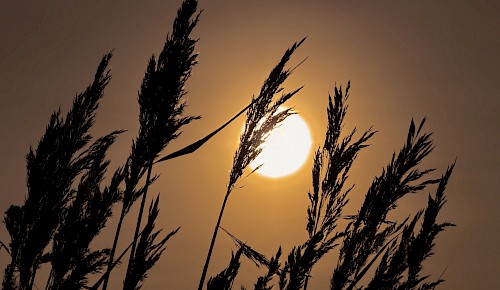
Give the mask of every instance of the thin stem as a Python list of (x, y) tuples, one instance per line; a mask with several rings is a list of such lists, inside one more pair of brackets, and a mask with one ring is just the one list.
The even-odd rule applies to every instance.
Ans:
[(33, 272), (33, 274), (30, 281), (29, 286), (28, 290), (29, 289), (33, 289), (33, 284), (34, 286), (35, 277), (37, 272), (36, 268)]
[[(321, 196), (320, 198), (319, 205), (316, 210), (315, 222), (314, 225), (312, 234), (310, 237), (310, 238), (315, 235), (317, 234), (317, 229), (320, 217), (321, 217), (321, 212), (324, 198)], [(307, 290), (308, 283), (309, 279), (310, 272), (309, 270), (305, 278), (303, 290)]]
[[(117, 258), (112, 264), (110, 268), (110, 271), (116, 267), (121, 261), (121, 260), (129, 249), (130, 249), (133, 243), (132, 241), (127, 247)], [(105, 275), (103, 275), (93, 286), (88, 289), (91, 290), (97, 290), (101, 284), (104, 280), (105, 279)], [(141, 231), (140, 236), (145, 232)]]
[(210, 260), (211, 256), (214, 246), (217, 235), (220, 225), (224, 210), (229, 196), (231, 192), (229, 188), (226, 194), (221, 208), (216, 226), (215, 226), (213, 235), (208, 253), (203, 270), (200, 280), (198, 290), (202, 290), (205, 280)]
[(46, 284), (45, 290), (49, 290), (51, 287), (52, 286), (54, 277), (53, 278), (54, 273), (54, 269), (52, 267), (48, 278)]
[(122, 209), (116, 231), (111, 251), (107, 269), (104, 277), (103, 286), (102, 290), (106, 290), (107, 288), (108, 283), (111, 271), (115, 252), (116, 252), (117, 245), (119, 238), (124, 218), (126, 214), (125, 210), (125, 206), (122, 202)]
[(309, 273), (308, 273), (305, 279), (304, 286), (304, 288), (302, 289), (307, 290), (308, 283), (309, 277)]
[(153, 163), (154, 162), (150, 161), (148, 166), (148, 170), (147, 174), (146, 183), (144, 188), (144, 192), (142, 194), (142, 198), (138, 217), (133, 240), (132, 245), (129, 261), (125, 278), (125, 282), (124, 286), (125, 288), (127, 283), (126, 283), (130, 278), (132, 266), (134, 260), (137, 243), (139, 236), (139, 232), (141, 224), (144, 208), (149, 186), (151, 182), (151, 174)]

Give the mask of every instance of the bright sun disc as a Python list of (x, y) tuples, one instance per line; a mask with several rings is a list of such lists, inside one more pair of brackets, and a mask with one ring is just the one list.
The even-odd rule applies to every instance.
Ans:
[[(262, 165), (257, 171), (261, 175), (274, 178), (283, 177), (291, 174), (298, 170), (305, 162), (309, 154), (312, 142), (309, 128), (305, 122), (297, 113), (288, 117), (282, 122), (280, 126), (274, 129), (267, 138), (262, 151), (252, 163), (250, 163), (250, 167), (254, 170), (257, 166)], [(279, 111), (285, 110), (281, 108)]]

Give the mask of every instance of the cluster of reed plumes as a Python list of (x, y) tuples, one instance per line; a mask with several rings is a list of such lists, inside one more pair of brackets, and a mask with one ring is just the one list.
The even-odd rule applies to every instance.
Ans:
[[(178, 11), (171, 35), (168, 35), (163, 49), (158, 57), (151, 56), (139, 93), (139, 133), (124, 164), (116, 170), (108, 184), (104, 182), (109, 163), (106, 156), (107, 151), (122, 131), (115, 131), (92, 142), (90, 132), (100, 100), (110, 79), (110, 73), (107, 68), (112, 54), (106, 54), (99, 65), (93, 83), (82, 93), (77, 96), (65, 119), (58, 110), (52, 115), (44, 135), (36, 148), (31, 148), (27, 156), (28, 190), (23, 206), (12, 206), (6, 211), (4, 221), (11, 239), (4, 247), (12, 258), (6, 267), (2, 284), (4, 290), (17, 289), (33, 289), (36, 274), (42, 264), (49, 263), (51, 270), (44, 289), (107, 289), (110, 273), (123, 259), (127, 252), (129, 256), (123, 289), (139, 289), (148, 272), (156, 263), (165, 249), (167, 240), (176, 233), (177, 229), (165, 235), (155, 228), (155, 222), (159, 212), (159, 196), (151, 203), (144, 228), (141, 224), (149, 187), (158, 177), (152, 174), (153, 163), (163, 149), (181, 133), (181, 127), (200, 117), (184, 116), (184, 87), (196, 62), (195, 45), (197, 41), (190, 36), (198, 21), (199, 14), (196, 1), (185, 0)], [(113, 207), (122, 204), (113, 244), (108, 248), (95, 250), (89, 245), (105, 226), (112, 214)], [(140, 199), (139, 212), (134, 236), (128, 247), (115, 257), (123, 222), (132, 207)], [(89, 284), (89, 277), (97, 275), (96, 283)]]
[[(273, 257), (268, 258), (226, 231), (238, 247), (227, 268), (205, 282), (212, 252), (229, 196), (249, 165), (261, 151), (266, 138), (273, 129), (294, 112), (290, 109), (279, 111), (279, 107), (296, 94), (300, 88), (285, 93), (282, 85), (294, 69), (285, 67), (291, 56), (304, 40), (292, 45), (266, 79), (259, 94), (242, 110), (219, 128), (193, 144), (164, 157), (159, 157), (168, 144), (180, 135), (182, 127), (200, 117), (184, 115), (184, 87), (196, 62), (195, 46), (197, 41), (190, 36), (199, 19), (197, 1), (184, 0), (161, 53), (150, 58), (138, 96), (139, 110), (139, 134), (133, 142), (128, 159), (106, 180), (106, 175), (110, 161), (106, 158), (108, 149), (123, 131), (118, 130), (94, 140), (90, 133), (101, 98), (110, 79), (108, 67), (112, 54), (106, 54), (99, 65), (93, 81), (86, 90), (75, 98), (71, 109), (64, 118), (60, 110), (53, 113), (44, 134), (35, 148), (30, 148), (27, 158), (27, 193), (23, 205), (10, 205), (3, 218), (10, 237), (9, 243), (0, 245), (12, 258), (5, 268), (2, 285), (5, 290), (34, 290), (37, 271), (45, 263), (51, 267), (44, 289), (108, 289), (110, 276), (119, 263), (127, 265), (122, 289), (140, 289), (147, 273), (161, 257), (167, 242), (180, 228), (164, 235), (156, 226), (159, 209), (159, 196), (152, 198), (144, 226), (142, 222), (149, 188), (159, 177), (153, 173), (153, 164), (193, 152), (244, 112), (247, 118), (233, 162), (225, 195), (200, 279), (199, 289), (231, 289), (238, 272), (241, 258), (245, 256), (268, 270), (257, 279), (253, 289), (306, 289), (314, 265), (330, 251), (338, 246), (340, 254), (331, 278), (331, 289), (359, 289), (361, 279), (369, 281), (365, 289), (430, 289), (441, 283), (441, 279), (429, 281), (429, 277), (421, 274), (422, 262), (431, 255), (436, 235), (452, 223), (437, 223), (437, 216), (445, 201), (444, 192), (453, 165), (438, 179), (426, 178), (432, 170), (420, 170), (416, 167), (433, 150), (430, 134), (421, 133), (424, 121), (416, 128), (412, 120), (406, 143), (372, 184), (358, 213), (348, 216), (347, 227), (339, 229), (338, 221), (346, 216), (343, 210), (352, 187), (346, 186), (349, 171), (359, 152), (375, 132), (368, 130), (356, 138), (354, 131), (341, 138), (349, 86), (344, 90), (336, 88), (327, 110), (328, 124), (324, 145), (316, 151), (312, 173), (312, 189), (308, 194), (310, 202), (307, 209), (307, 241), (293, 248), (287, 257), (283, 259), (281, 247)], [(396, 207), (396, 202), (409, 193), (420, 191), (432, 184), (438, 184), (434, 197), (429, 196), (427, 208), (401, 222), (388, 220), (386, 215)], [(113, 243), (104, 249), (96, 249), (90, 245), (106, 226), (116, 206), (120, 208)], [(123, 223), (134, 204), (139, 207), (134, 236), (125, 249), (117, 249)], [(365, 277), (368, 270), (377, 267), (370, 280)]]
[[(421, 275), (423, 262), (431, 255), (437, 234), (453, 224), (448, 222), (438, 223), (437, 216), (445, 201), (444, 191), (455, 164), (450, 166), (440, 178), (434, 179), (427, 177), (434, 169), (419, 170), (418, 165), (434, 149), (430, 134), (421, 132), (425, 119), (416, 127), (412, 119), (405, 143), (398, 153), (394, 153), (390, 162), (373, 181), (358, 212), (352, 215), (345, 214), (344, 209), (353, 186), (346, 187), (349, 171), (360, 150), (368, 146), (367, 141), (376, 133), (370, 129), (355, 138), (356, 129), (341, 138), (344, 118), (346, 114), (350, 82), (344, 92), (336, 86), (333, 98), (329, 95), (329, 103), (327, 111), (328, 121), (324, 144), (315, 153), (312, 171), (312, 189), (308, 194), (310, 203), (307, 209), (307, 218), (306, 229), (309, 237), (305, 242), (293, 248), (285, 259), (281, 262), (282, 249), (269, 259), (225, 230), (234, 241), (238, 249), (231, 257), (228, 267), (208, 281), (208, 289), (231, 289), (239, 269), (241, 256), (245, 256), (255, 263), (268, 269), (266, 273), (257, 279), (254, 285), (254, 290), (275, 289), (306, 289), (315, 264), (334, 248), (338, 248), (339, 254), (336, 267), (332, 271), (330, 289), (433, 289), (445, 280), (440, 277), (433, 281), (429, 275)], [(411, 193), (420, 192), (433, 184), (438, 184), (434, 196), (429, 195), (427, 207), (402, 221), (392, 221), (387, 218), (389, 212), (396, 209), (398, 200)], [(338, 224), (340, 219), (347, 219), (347, 225), (340, 230)], [(375, 273), (370, 277), (365, 277), (370, 269)], [(422, 224), (417, 228), (419, 220)]]

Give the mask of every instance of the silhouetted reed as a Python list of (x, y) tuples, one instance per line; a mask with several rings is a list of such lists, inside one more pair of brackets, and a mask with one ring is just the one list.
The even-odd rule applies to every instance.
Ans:
[(166, 247), (166, 242), (180, 229), (178, 228), (171, 232), (159, 241), (156, 240), (161, 232), (161, 230), (154, 232), (155, 226), (155, 222), (158, 216), (159, 210), (159, 196), (152, 202), (149, 208), (148, 220), (140, 236), (135, 253), (135, 258), (129, 269), (129, 274), (126, 278), (123, 289), (126, 290), (136, 290), (140, 289), (142, 285), (140, 283), (147, 277), (147, 273), (155, 264), (159, 259)]
[[(50, 260), (50, 256), (43, 252), (68, 214), (67, 204), (79, 196), (71, 187), (76, 179), (90, 167), (95, 165), (100, 171), (97, 176), (84, 175), (81, 185), (95, 187), (95, 183), (100, 183), (99, 177), (104, 173), (107, 163), (99, 159), (113, 141), (116, 134), (112, 134), (97, 142), (91, 149), (80, 152), (92, 139), (89, 131), (93, 124), (98, 103), (110, 78), (107, 67), (112, 54), (107, 54), (103, 58), (97, 70), (93, 83), (82, 93), (76, 96), (72, 108), (64, 119), (59, 110), (53, 113), (51, 117), (45, 133), (39, 142), (37, 148), (31, 148), (27, 156), (27, 181), (28, 193), (22, 206), (11, 206), (5, 213), (4, 222), (11, 238), (9, 245), (11, 256), (11, 262), (6, 268), (3, 281), (3, 289), (32, 289), (37, 271), (41, 264)], [(86, 184), (87, 181), (94, 184)]]
[[(133, 144), (130, 156), (125, 167), (126, 172), (125, 189), (122, 210), (116, 232), (108, 267), (110, 270), (124, 218), (136, 200), (142, 196), (124, 285), (124, 289), (134, 289), (138, 281), (136, 272), (132, 271), (146, 262), (141, 254), (136, 254), (136, 250), (143, 213), (149, 186), (157, 177), (151, 177), (153, 162), (164, 148), (173, 140), (179, 136), (181, 127), (200, 117), (182, 116), (185, 105), (183, 98), (186, 93), (184, 87), (187, 80), (190, 76), (192, 67), (196, 64), (196, 55), (194, 51), (196, 40), (189, 37), (198, 21), (199, 14), (195, 15), (197, 8), (197, 1), (186, 0), (182, 4), (174, 21), (172, 34), (167, 37), (164, 47), (157, 60), (154, 55), (150, 58), (138, 97), (140, 109), (139, 120), (140, 124), (139, 135)], [(139, 182), (146, 172), (145, 185), (141, 188), (137, 188)], [(108, 277), (104, 282), (103, 289), (107, 288)]]
[(387, 250), (392, 241), (391, 237), (395, 234), (405, 225), (406, 221), (401, 223), (386, 220), (388, 212), (396, 207), (396, 202), (407, 194), (423, 190), (427, 185), (436, 183), (441, 180), (423, 178), (434, 169), (420, 170), (417, 166), (434, 148), (429, 134), (419, 135), (425, 120), (424, 118), (417, 130), (412, 119), (406, 142), (398, 154), (394, 154), (390, 163), (373, 182), (366, 195), (364, 203), (357, 215), (352, 216), (352, 220), (345, 231), (346, 234), (342, 245), (338, 264), (332, 275), (331, 288), (336, 289), (353, 289), (365, 274), (374, 261), (370, 260), (371, 256), (378, 255)]
[(113, 177), (110, 185), (101, 191), (100, 186), (104, 178), (109, 161), (105, 159), (107, 149), (111, 146), (118, 132), (115, 132), (97, 140), (86, 153), (89, 160), (88, 167), (83, 174), (76, 190), (74, 199), (67, 209), (64, 220), (63, 219), (54, 237), (50, 261), (52, 267), (46, 289), (80, 289), (87, 285), (87, 275), (99, 272), (105, 266), (109, 256), (109, 249), (92, 251), (89, 245), (104, 227), (106, 222), (112, 213), (112, 207), (121, 197), (118, 187), (123, 179), (122, 171), (118, 170)]
[[(422, 264), (424, 260), (432, 255), (432, 250), (436, 236), (447, 227), (455, 225), (448, 222), (438, 224), (436, 220), (439, 212), (445, 202), (444, 191), (447, 183), (454, 167), (453, 163), (439, 180), (439, 184), (434, 198), (429, 195), (427, 208), (417, 213), (409, 224), (405, 225), (404, 229), (399, 240), (395, 241), (389, 246), (384, 254), (374, 275), (367, 288), (368, 289), (381, 289), (381, 287), (396, 289), (433, 289), (445, 280), (439, 278), (435, 281), (429, 282), (425, 282), (429, 275), (421, 276)], [(415, 234), (415, 227), (417, 222), (423, 215), (421, 229)]]
[(240, 137), (239, 145), (233, 159), (233, 165), (230, 174), (226, 192), (214, 231), (209, 249), (198, 287), (199, 290), (203, 289), (203, 287), (211, 256), (222, 218), (227, 201), (236, 183), (240, 178), (247, 167), (258, 155), (262, 149), (261, 147), (269, 133), (284, 120), (293, 113), (291, 109), (286, 109), (278, 112), (278, 108), (299, 91), (301, 88), (283, 94), (273, 102), (275, 95), (283, 91), (282, 85), (294, 69), (285, 69), (285, 65), (289, 60), (291, 56), (304, 40), (304, 39), (293, 45), (285, 52), (277, 66), (273, 69), (268, 77), (265, 81), (257, 98), (253, 99), (250, 106), (247, 111), (247, 117), (243, 132)]
[[(181, 134), (181, 128), (199, 117), (185, 116), (184, 87), (196, 62), (195, 45), (197, 41), (191, 34), (199, 19), (197, 1), (185, 0), (177, 12), (172, 31), (158, 57), (150, 57), (138, 96), (139, 110), (139, 133), (124, 164), (115, 171), (108, 184), (104, 182), (110, 161), (106, 157), (108, 150), (122, 131), (114, 131), (93, 141), (90, 132), (100, 100), (110, 79), (108, 67), (112, 54), (108, 53), (102, 58), (92, 83), (83, 93), (77, 95), (69, 111), (64, 118), (59, 110), (52, 114), (45, 132), (35, 148), (31, 147), (27, 156), (27, 193), (23, 205), (11, 205), (5, 213), (4, 222), (10, 237), (9, 245), (0, 244), (12, 258), (5, 269), (2, 285), (4, 290), (32, 290), (38, 269), (44, 264), (51, 264), (45, 290), (107, 289), (110, 274), (130, 250), (123, 290), (140, 290), (150, 269), (155, 265), (166, 248), (167, 241), (178, 232), (178, 228), (163, 236), (156, 226), (159, 210), (159, 194), (149, 207), (146, 224), (141, 228), (142, 218), (149, 187), (159, 176), (152, 173), (153, 164), (192, 153), (246, 111), (245, 126), (235, 153), (226, 191), (199, 282), (199, 290), (203, 290), (212, 253), (229, 196), (249, 165), (257, 156), (270, 132), (295, 111), (291, 109), (277, 110), (302, 88), (285, 93), (282, 85), (294, 69), (285, 68), (292, 55), (305, 39), (291, 45), (266, 79), (258, 96), (227, 122), (203, 138), (175, 152), (159, 158), (163, 150)], [(344, 92), (335, 86), (334, 96), (329, 96), (325, 142), (315, 152), (312, 170), (312, 189), (308, 193), (306, 229), (308, 236), (304, 242), (293, 248), (282, 262), (282, 247), (269, 259), (224, 229), (239, 248), (231, 257), (228, 267), (207, 281), (207, 289), (231, 289), (239, 270), (242, 255), (267, 270), (254, 284), (255, 290), (269, 290), (277, 283), (280, 290), (306, 289), (315, 264), (338, 246), (339, 256), (330, 281), (330, 289), (433, 289), (445, 280), (440, 278), (434, 280), (422, 272), (422, 263), (431, 256), (437, 235), (452, 224), (448, 222), (438, 223), (438, 215), (446, 200), (444, 192), (455, 164), (450, 166), (440, 178), (434, 179), (427, 176), (435, 169), (419, 169), (420, 162), (429, 155), (434, 147), (430, 134), (422, 133), (425, 119), (416, 127), (412, 119), (405, 143), (398, 153), (394, 153), (390, 162), (373, 181), (358, 212), (352, 216), (343, 213), (353, 186), (346, 185), (350, 170), (359, 153), (375, 133), (370, 129), (355, 138), (356, 129), (347, 134), (342, 134), (350, 86), (349, 82)], [(406, 195), (427, 189), (428, 185), (437, 185), (435, 195), (428, 198), (427, 207), (402, 221), (388, 220), (389, 213), (396, 209), (398, 201)], [(113, 205), (121, 202), (122, 206), (111, 248), (96, 249), (90, 245), (105, 226), (112, 214)], [(133, 238), (118, 255), (117, 248), (124, 219), (138, 199), (141, 200)], [(343, 217), (348, 220), (345, 228), (339, 230), (339, 220)], [(97, 281), (88, 286), (89, 277), (94, 274)], [(365, 277), (371, 269), (373, 277)], [(367, 281), (364, 287), (358, 284)]]
[[(88, 274), (99, 273), (107, 264), (107, 273), (93, 288), (97, 288), (103, 282), (106, 289), (109, 274), (116, 264), (114, 256), (123, 220), (136, 200), (142, 196), (141, 205), (134, 240), (130, 246), (131, 252), (124, 289), (136, 289), (162, 253), (166, 242), (177, 230), (158, 240), (159, 231), (153, 232), (154, 222), (159, 210), (157, 201), (151, 208), (146, 227), (140, 232), (142, 213), (149, 185), (158, 177), (151, 175), (151, 168), (154, 160), (165, 147), (180, 134), (180, 128), (198, 117), (182, 116), (185, 105), (182, 99), (185, 94), (184, 86), (191, 73), (191, 69), (196, 62), (196, 56), (193, 52), (196, 41), (189, 36), (198, 21), (197, 1), (183, 1), (174, 22), (172, 35), (168, 36), (163, 50), (157, 59), (153, 56), (149, 62), (139, 95), (140, 115), (140, 134), (133, 143), (131, 153), (125, 165), (117, 170), (108, 186), (101, 192), (102, 184), (109, 161), (105, 160), (106, 152), (121, 131), (117, 131), (101, 138), (85, 149), (92, 138), (89, 132), (93, 124), (98, 103), (110, 78), (107, 66), (112, 54), (105, 55), (99, 67), (94, 82), (85, 92), (77, 96), (67, 117), (62, 119), (60, 111), (55, 112), (51, 118), (45, 134), (41, 139), (36, 150), (32, 149), (28, 155), (28, 193), (24, 206), (10, 206), (5, 215), (5, 223), (12, 240), (6, 248), (12, 258), (10, 264), (6, 266), (3, 282), (3, 289), (32, 289), (37, 270), (42, 263), (50, 262), (52, 266), (45, 289), (79, 289), (87, 287)], [(112, 249), (90, 250), (90, 244), (104, 226), (111, 214), (113, 205), (122, 199), (122, 210)], [(147, 174), (144, 186), (139, 186), (139, 181)], [(49, 253), (44, 251), (52, 240), (52, 249)], [(124, 193), (119, 190), (122, 181), (125, 185)], [(76, 188), (71, 187), (78, 180)]]
[[(337, 227), (337, 222), (340, 217), (344, 207), (348, 200), (347, 195), (354, 186), (344, 189), (348, 176), (349, 171), (360, 150), (367, 147), (366, 143), (374, 134), (371, 129), (363, 133), (356, 141), (352, 140), (355, 133), (355, 129), (340, 141), (340, 137), (347, 109), (346, 103), (348, 99), (350, 86), (350, 81), (343, 95), (342, 88), (335, 88), (334, 102), (330, 95), (327, 113), (328, 121), (324, 144), (322, 150), (318, 149), (315, 154), (312, 172), (313, 191), (308, 193), (310, 204), (307, 211), (308, 215), (307, 229), (310, 240), (303, 246), (304, 250), (318, 248), (317, 250), (311, 250), (312, 256), (305, 255), (302, 259), (309, 259), (309, 261), (299, 262), (298, 275), (289, 275), (297, 280), (299, 288), (304, 284), (304, 289), (307, 289), (308, 276), (313, 266), (322, 256), (333, 248), (338, 239), (344, 236), (342, 232), (335, 231)], [(306, 280), (301, 282), (304, 275)], [(302, 265), (307, 265), (304, 270)]]
[[(431, 255), (437, 234), (453, 224), (446, 222), (437, 224), (437, 215), (445, 202), (444, 191), (454, 165), (450, 166), (440, 179), (425, 178), (435, 169), (420, 170), (417, 166), (432, 150), (434, 146), (429, 134), (421, 133), (425, 118), (417, 129), (412, 119), (405, 144), (398, 154), (394, 154), (390, 163), (373, 182), (358, 213), (354, 215), (345, 215), (343, 210), (348, 201), (348, 195), (354, 186), (345, 187), (349, 171), (360, 150), (368, 146), (366, 142), (376, 133), (370, 129), (353, 141), (356, 129), (341, 139), (344, 118), (346, 113), (350, 83), (343, 94), (342, 89), (335, 88), (334, 98), (329, 97), (327, 130), (323, 147), (316, 151), (312, 171), (312, 192), (308, 193), (310, 204), (307, 210), (307, 223), (306, 227), (309, 237), (304, 243), (293, 248), (284, 263), (276, 262), (281, 253), (281, 248), (273, 259), (269, 260), (245, 243), (228, 233), (244, 256), (255, 262), (268, 268), (268, 273), (258, 279), (254, 289), (272, 289), (271, 277), (276, 274), (279, 278), (279, 288), (289, 290), (307, 288), (307, 283), (314, 265), (334, 248), (340, 245), (339, 259), (332, 275), (330, 289), (432, 289), (445, 280), (439, 278), (435, 281), (429, 281), (429, 275), (420, 275), (423, 261)], [(430, 185), (438, 183), (435, 198), (429, 196), (427, 208), (417, 213), (411, 220), (408, 218), (400, 222), (387, 220), (387, 214), (397, 207), (396, 202), (407, 194), (421, 191)], [(375, 273), (366, 288), (358, 285), (367, 272), (376, 267)], [(349, 222), (343, 230), (338, 230), (337, 221), (344, 215)], [(416, 232), (415, 227), (419, 220), (423, 221), (421, 229)]]
[(232, 286), (241, 264), (240, 262), (240, 258), (244, 248), (240, 248), (235, 254), (231, 252), (231, 258), (228, 267), (215, 276), (210, 278), (207, 283), (207, 290), (227, 290), (232, 289)]

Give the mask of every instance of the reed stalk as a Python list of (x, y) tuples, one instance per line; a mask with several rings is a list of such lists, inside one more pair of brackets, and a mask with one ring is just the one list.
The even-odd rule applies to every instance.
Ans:
[(278, 64), (271, 72), (269, 76), (265, 81), (260, 93), (258, 97), (252, 100), (251, 104), (247, 112), (247, 117), (244, 130), (240, 138), (239, 146), (233, 158), (233, 163), (226, 192), (212, 237), (205, 262), (197, 289), (202, 290), (204, 285), (212, 253), (216, 240), (226, 204), (231, 193), (236, 183), (240, 178), (247, 167), (258, 155), (261, 151), (266, 138), (270, 132), (290, 115), (294, 113), (289, 108), (278, 113), (278, 108), (298, 92), (301, 88), (284, 94), (273, 102), (275, 95), (283, 90), (281, 86), (294, 69), (285, 69), (285, 66), (293, 53), (304, 40), (303, 38), (301, 41), (294, 44), (286, 51)]
[[(197, 15), (197, 1), (191, 0), (184, 0), (177, 13), (173, 26), (172, 34), (168, 35), (163, 49), (157, 58), (153, 55), (149, 61), (138, 98), (140, 109), (139, 119), (140, 123), (139, 135), (133, 144), (130, 156), (125, 167), (127, 171), (126, 186), (121, 214), (116, 231), (110, 258), (108, 264), (108, 269), (113, 263), (113, 259), (124, 218), (136, 200), (142, 196), (133, 239), (125, 281), (130, 281), (131, 268), (134, 263), (136, 249), (139, 237), (140, 227), (148, 190), (150, 185), (158, 176), (152, 176), (153, 161), (170, 142), (179, 136), (181, 127), (200, 117), (182, 116), (185, 105), (183, 97), (186, 93), (184, 87), (187, 80), (191, 74), (192, 67), (197, 63), (194, 48), (197, 41), (190, 36), (199, 19), (199, 12)], [(146, 172), (146, 178), (145, 185), (141, 188), (137, 188), (139, 181)], [(107, 289), (110, 271), (108, 270), (103, 283), (103, 290)]]
[[(3, 280), (3, 288), (7, 290), (12, 289), (29, 290), (33, 287), (36, 274), (41, 264), (50, 260), (46, 248), (57, 232), (68, 211), (68, 205), (75, 197), (76, 191), (72, 189), (72, 185), (76, 179), (90, 167), (96, 159), (95, 152), (91, 149), (84, 149), (93, 137), (89, 133), (94, 121), (99, 102), (110, 79), (107, 67), (111, 58), (111, 52), (103, 57), (95, 75), (93, 83), (83, 92), (77, 95), (73, 102), (73, 106), (64, 119), (59, 110), (53, 113), (46, 130), (36, 148), (31, 147), (27, 156), (27, 176), (28, 193), (25, 201), (22, 206), (13, 205), (5, 212), (4, 221), (11, 238), (9, 246), (11, 255), (11, 262), (6, 268)], [(97, 175), (92, 183), (101, 183)], [(102, 145), (99, 150), (106, 149), (110, 144)]]
[(124, 290), (131, 285), (129, 281), (131, 278), (131, 272), (134, 266), (135, 255), (136, 250), (137, 242), (139, 238), (139, 234), (145, 203), (147, 197), (148, 189), (150, 185), (151, 180), (152, 162), (150, 162), (148, 168), (145, 187), (144, 186), (144, 191), (142, 195), (142, 198), (140, 206), (136, 225), (131, 250), (130, 252), (129, 265), (127, 268), (124, 285)]

